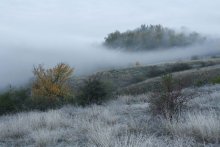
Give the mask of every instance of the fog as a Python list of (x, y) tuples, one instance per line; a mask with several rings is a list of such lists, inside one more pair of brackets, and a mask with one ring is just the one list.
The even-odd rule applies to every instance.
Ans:
[(158, 51), (143, 53), (127, 53), (108, 50), (101, 45), (107, 35), (116, 30), (123, 31), (136, 28), (143, 24), (161, 24), (167, 27), (178, 29), (184, 26), (185, 27), (203, 34), (211, 38), (218, 38), (220, 30), (220, 10), (219, 12), (220, 0), (214, 0), (210, 1), (204, 0), (196, 0), (192, 1), (188, 0), (168, 0), (164, 1), (154, 0), (114, 0), (107, 0), (103, 1), (99, 0), (89, 0), (85, 1), (75, 0), (1, 0), (0, 5), (0, 84), (0, 88), (4, 87), (10, 84), (15, 85), (19, 85), (28, 81), (32, 76), (33, 65), (43, 64), (48, 68), (60, 62), (66, 62), (75, 68), (75, 75), (80, 75), (89, 74), (98, 71), (108, 69), (134, 65), (137, 61), (143, 64), (152, 64), (189, 58), (195, 55), (200, 55), (215, 54), (220, 50), (218, 41), (209, 41), (204, 44), (184, 48), (172, 49), (165, 51)]

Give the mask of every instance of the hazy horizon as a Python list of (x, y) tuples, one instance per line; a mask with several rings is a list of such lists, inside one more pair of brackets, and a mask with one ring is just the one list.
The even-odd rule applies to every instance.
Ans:
[(108, 0), (104, 1), (98, 0), (79, 1), (63, 0), (2, 0), (0, 4), (0, 48), (1, 52), (0, 57), (0, 75), (1, 79), (0, 88), (9, 85), (7, 84), (18, 85), (27, 81), (31, 78), (32, 74), (33, 65), (43, 64), (47, 67), (52, 66), (60, 62), (65, 62), (74, 67), (77, 75), (92, 73), (98, 70), (113, 67), (117, 67), (128, 66), (137, 61), (143, 64), (150, 64), (181, 59), (188, 58), (195, 55), (203, 55), (215, 53), (219, 51), (219, 45), (218, 41), (212, 41), (205, 44), (188, 47), (183, 50), (182, 48), (174, 49), (170, 55), (170, 50), (161, 52), (137, 53), (132, 54), (112, 51), (106, 49), (101, 45), (107, 35), (115, 30), (124, 31), (136, 28), (143, 24), (160, 24), (166, 27), (177, 29), (181, 29), (181, 27), (185, 27), (190, 30), (195, 31), (212, 38), (220, 38), (220, 13), (219, 9), (220, 1), (215, 0), (211, 1), (203, 0), (197, 0), (193, 1), (187, 0), (181, 0), (177, 1), (173, 0), (162, 1), (156, 0), (139, 0), (135, 1), (127, 0), (120, 0), (116, 1)]

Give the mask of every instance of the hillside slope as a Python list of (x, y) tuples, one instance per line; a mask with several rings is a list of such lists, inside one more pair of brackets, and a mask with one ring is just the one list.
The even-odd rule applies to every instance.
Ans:
[[(202, 84), (207, 84), (215, 78), (220, 76), (220, 64), (216, 65), (211, 66), (195, 69), (191, 69), (183, 71), (175, 72), (172, 73), (174, 79), (180, 80), (184, 82), (185, 83), (183, 83), (185, 87), (192, 86), (199, 86)], [(147, 92), (153, 90), (158, 83), (160, 82), (161, 78), (160, 76), (152, 78), (151, 78), (128, 86), (123, 88), (118, 89), (118, 93), (123, 94), (139, 94)]]
[(182, 119), (178, 121), (170, 122), (159, 117), (152, 116), (149, 110), (148, 99), (148, 95), (130, 96), (119, 96), (117, 100), (111, 101), (103, 105), (93, 105), (85, 108), (72, 106), (66, 106), (57, 110), (50, 110), (46, 112), (27, 112), (3, 116), (0, 117), (0, 146), (51, 146), (96, 147), (167, 147), (174, 147), (204, 146), (206, 147), (219, 146), (220, 132), (219, 116), (220, 112), (220, 102), (219, 98), (220, 92), (220, 85), (216, 85), (214, 86), (202, 87), (196, 90), (199, 96), (190, 101)]
[[(153, 78), (158, 77), (167, 73), (179, 72), (189, 70), (195, 69), (195, 72), (198, 71), (197, 69), (211, 66), (220, 65), (220, 58), (215, 58), (213, 59), (207, 59), (199, 60), (185, 61), (173, 62), (161, 64), (153, 65), (147, 65), (131, 67), (120, 69), (114, 69), (112, 70), (99, 72), (94, 75), (99, 76), (101, 80), (110, 82), (111, 83), (115, 90), (123, 89), (123, 88), (131, 86), (129, 85), (134, 85), (144, 81)], [(84, 80), (88, 78), (87, 76), (83, 77), (76, 77), (72, 79), (71, 84), (73, 88), (73, 89), (77, 89), (82, 85), (83, 85)]]

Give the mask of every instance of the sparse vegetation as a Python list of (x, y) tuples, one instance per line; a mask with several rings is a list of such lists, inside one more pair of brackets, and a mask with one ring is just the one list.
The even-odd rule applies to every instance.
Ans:
[(189, 64), (185, 63), (175, 63), (171, 65), (166, 69), (167, 74), (168, 73), (169, 73), (181, 71), (187, 70), (192, 68)]
[(148, 72), (147, 76), (150, 77), (154, 77), (159, 76), (165, 73), (165, 71), (161, 70), (159, 67), (155, 66), (150, 66)]
[[(202, 86), (207, 85), (205, 84), (210, 84), (212, 83), (211, 80), (219, 76), (220, 69), (218, 64), (214, 66), (209, 66), (204, 68), (200, 68), (198, 69), (194, 67), (192, 69), (179, 72), (172, 72), (173, 77), (175, 80), (179, 80), (184, 81), (182, 86), (185, 88), (187, 87)], [(135, 95), (145, 93), (147, 93), (154, 90), (155, 89), (155, 85), (159, 85), (157, 84), (160, 83), (160, 77), (157, 77), (149, 78), (146, 76), (145, 80), (141, 82), (129, 85), (118, 90), (118, 93), (121, 94), (126, 94), (131, 95), (129, 94)], [(163, 71), (162, 73), (166, 74), (163, 69)], [(168, 66), (168, 64), (166, 67), (167, 70)]]
[(188, 95), (184, 95), (183, 92), (182, 81), (178, 81), (178, 82), (173, 79), (172, 74), (167, 74), (162, 77), (161, 85), (160, 85), (156, 87), (151, 95), (149, 100), (150, 108), (154, 115), (161, 115), (165, 117), (166, 119), (171, 120), (175, 117), (177, 117), (181, 114), (182, 110), (187, 103), (191, 98), (193, 96), (186, 94)]
[(220, 84), (220, 76), (218, 76), (213, 79), (210, 81), (214, 84)]

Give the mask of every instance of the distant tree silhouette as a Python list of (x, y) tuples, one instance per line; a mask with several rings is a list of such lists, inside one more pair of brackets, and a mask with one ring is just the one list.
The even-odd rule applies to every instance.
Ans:
[(118, 32), (120, 31), (116, 31), (114, 32), (109, 34), (105, 39), (104, 45), (111, 48), (119, 48), (124, 49), (129, 51), (133, 51), (150, 50), (157, 48), (166, 48), (191, 45), (195, 43), (203, 42), (205, 39), (205, 37), (203, 37), (197, 33), (195, 32), (189, 33), (181, 32), (177, 32), (171, 29), (164, 27), (160, 25), (151, 25), (145, 26), (147, 25), (141, 25), (140, 28), (131, 31), (129, 30), (123, 33)]

